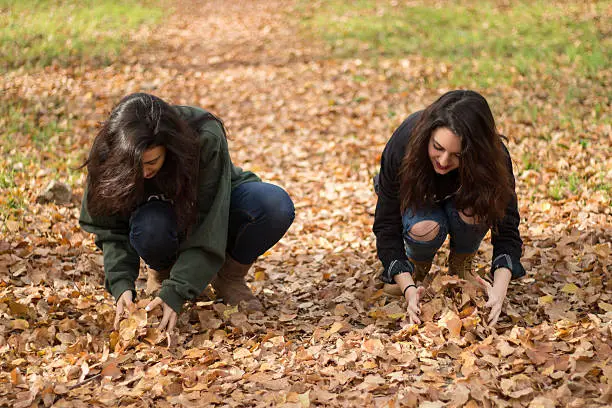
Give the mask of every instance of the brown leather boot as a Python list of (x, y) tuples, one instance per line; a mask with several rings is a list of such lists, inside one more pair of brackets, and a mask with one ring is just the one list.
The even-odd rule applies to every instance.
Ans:
[(155, 270), (151, 268), (147, 268), (147, 280), (145, 292), (149, 295), (156, 293), (161, 287), (163, 281), (169, 278), (170, 268), (159, 271)]
[(429, 261), (412, 261), (415, 266), (415, 270), (413, 274), (413, 279), (415, 282), (422, 282), (428, 274), (431, 268), (432, 264), (432, 260), (427, 260)]
[[(413, 264), (415, 268), (412, 275), (414, 282), (417, 283), (422, 282), (429, 272), (431, 268), (432, 264), (432, 260), (426, 261), (418, 261), (410, 260)], [(383, 291), (387, 294), (393, 296), (402, 296), (403, 294), (398, 284), (383, 284)]]
[(476, 253), (457, 253), (451, 249), (448, 262), (449, 266), (449, 274), (453, 275), (457, 275), (460, 279), (467, 279), (471, 275), (472, 271), (472, 263)]
[(252, 264), (245, 265), (239, 263), (226, 255), (225, 261), (221, 269), (213, 279), (211, 283), (218, 297), (222, 298), (226, 304), (235, 305), (245, 302), (246, 310), (252, 310), (259, 311), (263, 310), (263, 306), (259, 300), (254, 296), (250, 288), (246, 285), (245, 278)]

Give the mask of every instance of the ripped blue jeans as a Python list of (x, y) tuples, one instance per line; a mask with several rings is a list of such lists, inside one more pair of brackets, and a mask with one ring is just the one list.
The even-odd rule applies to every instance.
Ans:
[[(471, 253), (476, 252), (489, 228), (483, 224), (471, 224), (464, 221), (456, 208), (452, 199), (447, 199), (430, 209), (420, 210), (415, 213), (410, 209), (406, 210), (402, 217), (404, 243), (407, 256), (415, 261), (431, 261), (445, 240), (447, 235), (450, 235), (450, 249), (457, 253)], [(430, 219), (438, 224), (439, 228), (435, 238), (431, 240), (423, 240), (415, 239), (409, 232), (415, 224)]]

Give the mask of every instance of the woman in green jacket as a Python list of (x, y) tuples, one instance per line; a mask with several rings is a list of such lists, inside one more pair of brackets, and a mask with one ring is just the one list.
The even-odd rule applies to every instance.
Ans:
[(88, 177), (80, 218), (82, 228), (96, 235), (96, 244), (104, 253), (105, 287), (117, 300), (115, 324), (117, 329), (120, 319), (132, 309), (141, 257), (149, 267), (147, 287), (149, 292), (159, 290), (158, 295), (145, 309), (163, 307), (163, 315), (159, 329), (171, 331), (175, 326), (178, 314), (186, 301), (197, 298), (209, 283), (227, 304), (241, 304), (250, 310), (262, 310), (262, 305), (243, 280), (253, 262), (283, 236), (294, 219), (294, 206), (288, 194), (280, 187), (263, 182), (254, 174), (233, 165), (229, 155), (225, 131), (222, 122), (213, 115), (200, 108), (170, 105), (161, 99), (150, 94), (138, 93), (124, 97), (114, 109), (96, 137), (86, 162)]

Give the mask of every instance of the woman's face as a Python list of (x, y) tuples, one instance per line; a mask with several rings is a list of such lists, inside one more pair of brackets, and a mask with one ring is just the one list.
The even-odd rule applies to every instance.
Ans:
[(154, 177), (158, 172), (162, 166), (164, 162), (166, 153), (166, 148), (163, 146), (155, 146), (148, 149), (144, 151), (142, 158), (143, 168), (143, 172), (144, 178), (149, 179)]
[(433, 166), (436, 173), (443, 175), (448, 173), (458, 168), (460, 163), (461, 139), (449, 129), (445, 127), (441, 127), (434, 130), (431, 135), (428, 146), (428, 153)]

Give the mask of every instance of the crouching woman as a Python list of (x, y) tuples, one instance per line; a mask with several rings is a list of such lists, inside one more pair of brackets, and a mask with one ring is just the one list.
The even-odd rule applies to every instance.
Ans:
[(154, 95), (139, 93), (124, 97), (114, 108), (95, 139), (85, 165), (88, 171), (86, 190), (82, 204), (80, 223), (83, 229), (94, 234), (96, 244), (103, 252), (106, 288), (117, 301), (115, 328), (133, 306), (135, 287), (141, 257), (149, 267), (147, 289), (158, 295), (146, 308), (163, 307), (163, 316), (158, 328), (172, 331), (184, 303), (199, 296), (210, 282), (225, 303), (245, 305), (248, 309), (262, 310), (262, 305), (245, 283), (245, 276), (255, 260), (283, 236), (293, 221), (294, 207), (291, 199), (282, 188), (263, 182), (254, 174), (233, 165), (229, 153), (224, 126), (218, 118), (200, 108), (185, 106), (172, 106)]
[(511, 158), (496, 127), (490, 108), (484, 97), (473, 91), (457, 90), (446, 93), (424, 110), (411, 114), (394, 133), (383, 151), (379, 175), (375, 179), (375, 186), (378, 196), (373, 229), (376, 236), (377, 254), (384, 267), (382, 278), (388, 291), (403, 294), (408, 304), (408, 315), (411, 323), (420, 323), (419, 301), (424, 288), (415, 286), (429, 273), (434, 256), (450, 234), (449, 272), (465, 279), (471, 275), (473, 258), (487, 231), (491, 230), (493, 253), (491, 268), (492, 284), (480, 278), (475, 278), (486, 288), (490, 310), (488, 321), (492, 326), (498, 320), (510, 280), (526, 274), (520, 262), (522, 242), (518, 231), (519, 218)]

